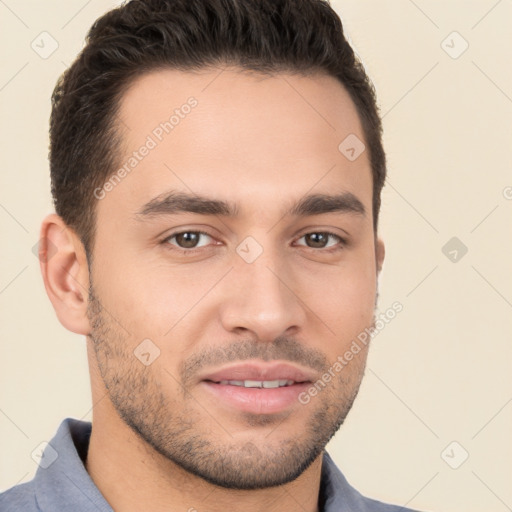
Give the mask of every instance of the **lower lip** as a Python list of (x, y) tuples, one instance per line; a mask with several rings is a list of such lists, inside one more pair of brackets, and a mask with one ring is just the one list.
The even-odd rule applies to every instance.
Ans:
[(274, 414), (284, 411), (294, 404), (299, 402), (298, 398), (301, 392), (305, 391), (309, 385), (308, 383), (300, 383), (277, 388), (248, 388), (240, 386), (228, 385), (221, 384), (208, 381), (203, 381), (202, 383), (206, 389), (216, 397), (229, 405), (241, 411), (256, 414)]

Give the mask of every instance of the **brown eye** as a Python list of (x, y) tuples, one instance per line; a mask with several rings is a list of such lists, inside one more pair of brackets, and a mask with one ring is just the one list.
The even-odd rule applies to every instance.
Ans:
[(343, 244), (344, 240), (340, 237), (332, 233), (326, 232), (313, 232), (305, 235), (300, 238), (305, 240), (305, 244), (298, 244), (300, 245), (304, 245), (310, 248), (318, 249), (333, 248), (337, 245)]
[(187, 232), (176, 235), (176, 241), (181, 247), (186, 248), (191, 248), (195, 247), (199, 239), (199, 234), (194, 232)]
[[(167, 238), (165, 242), (183, 249), (192, 249), (196, 248), (201, 247), (208, 244), (210, 236), (206, 233), (198, 231), (188, 231), (184, 232), (177, 233)], [(202, 240), (207, 239), (204, 241)]]
[(305, 235), (306, 242), (309, 247), (317, 248), (321, 248), (325, 247), (328, 241), (328, 235), (325, 233), (313, 233)]

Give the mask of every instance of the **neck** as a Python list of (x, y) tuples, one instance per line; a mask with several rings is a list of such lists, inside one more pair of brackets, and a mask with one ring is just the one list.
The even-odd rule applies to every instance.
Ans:
[[(143, 510), (173, 512), (177, 511), (199, 512), (206, 510), (213, 512), (221, 512), (238, 509), (248, 512), (291, 512), (299, 509), (308, 512), (317, 512), (322, 460), (322, 456), (318, 457), (305, 472), (292, 482), (281, 486), (255, 490), (238, 490), (226, 489), (212, 484), (186, 471), (155, 451), (119, 419), (117, 425), (111, 421), (102, 421), (100, 416), (94, 420), (86, 463), (86, 468), (90, 476), (102, 494), (116, 512), (133, 512)], [(106, 396), (104, 402), (109, 402)]]
[(207, 510), (211, 512), (224, 512), (228, 510), (243, 510), (247, 512), (295, 512), (299, 510), (306, 512), (318, 512), (318, 502), (322, 463), (322, 454), (294, 481), (277, 487), (246, 491), (227, 489), (212, 484), (186, 471), (153, 449), (120, 419), (109, 398), (96, 366), (91, 364), (91, 384), (93, 404), (93, 424), (85, 467), (94, 483), (115, 512), (138, 512), (145, 509), (154, 512), (201, 512)]

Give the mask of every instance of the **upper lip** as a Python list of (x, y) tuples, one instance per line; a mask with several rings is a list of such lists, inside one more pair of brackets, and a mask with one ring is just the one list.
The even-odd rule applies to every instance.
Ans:
[(296, 382), (311, 382), (315, 379), (315, 375), (313, 371), (298, 366), (293, 364), (282, 362), (246, 362), (242, 363), (234, 363), (203, 375), (199, 380), (217, 382), (234, 380), (241, 381), (247, 380), (260, 381), (290, 380)]

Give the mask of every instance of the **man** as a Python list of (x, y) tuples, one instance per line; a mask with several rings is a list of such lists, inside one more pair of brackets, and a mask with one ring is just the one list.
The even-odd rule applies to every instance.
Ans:
[(92, 424), (67, 418), (50, 442), (34, 480), (6, 491), (0, 498), (0, 510), (147, 511), (396, 511), (404, 509), (365, 498), (349, 485), (324, 449), (353, 405), (364, 371), (369, 343), (360, 343), (350, 359), (340, 358), (373, 327), (378, 275), (384, 258), (383, 242), (376, 235), (385, 168), (380, 121), (371, 84), (344, 36), (340, 20), (325, 1), (316, 0), (134, 0), (102, 16), (92, 27), (85, 48), (55, 88), (51, 121), (51, 176), (56, 212), (42, 222), (40, 257), (45, 287), (61, 323), (71, 331), (86, 336), (94, 407)]

